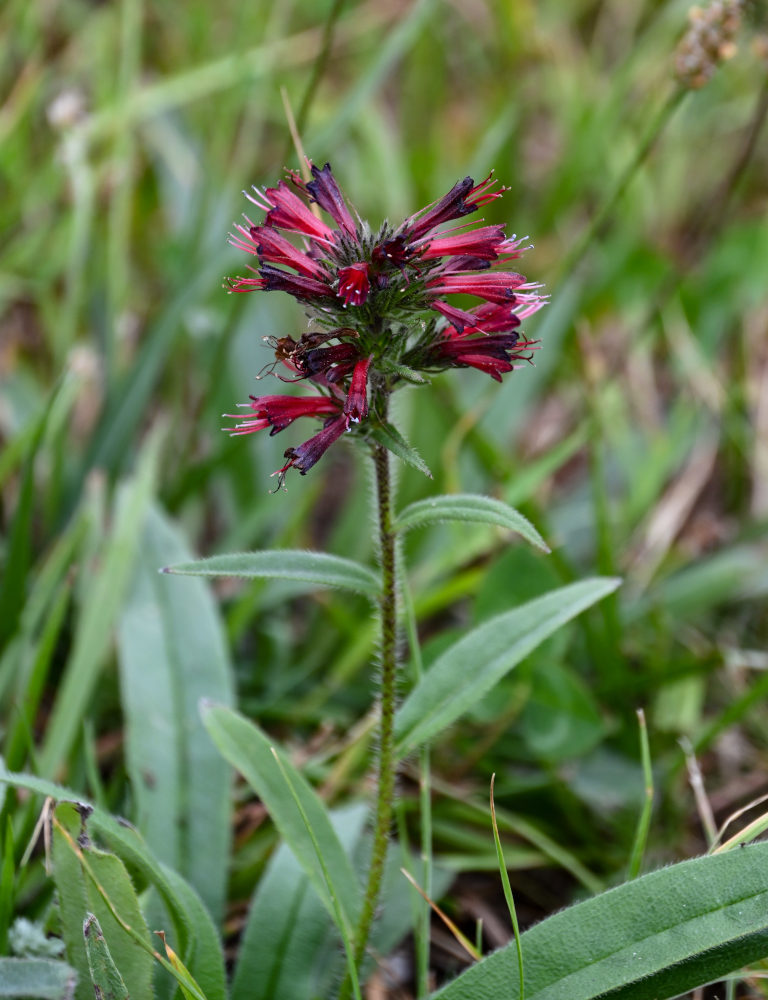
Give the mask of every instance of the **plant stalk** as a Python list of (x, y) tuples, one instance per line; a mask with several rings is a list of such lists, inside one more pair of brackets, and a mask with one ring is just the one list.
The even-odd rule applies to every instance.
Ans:
[[(371, 927), (379, 899), (393, 814), (396, 762), (394, 748), (394, 725), (396, 701), (396, 578), (395, 533), (392, 526), (392, 488), (388, 450), (380, 445), (375, 445), (373, 455), (375, 468), (379, 534), (379, 556), (382, 578), (380, 609), (381, 632), (379, 705), (380, 709), (377, 789), (372, 850), (365, 893), (354, 937), (354, 959), (359, 973), (365, 954)], [(351, 984), (348, 976), (341, 987), (340, 1000), (349, 1000)]]

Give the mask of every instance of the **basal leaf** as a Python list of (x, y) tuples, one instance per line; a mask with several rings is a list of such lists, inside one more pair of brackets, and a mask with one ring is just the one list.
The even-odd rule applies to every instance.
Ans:
[(136, 821), (156, 857), (181, 873), (196, 888), (217, 923), (222, 917), (229, 856), (231, 798), (228, 768), (199, 721), (196, 705), (203, 696), (226, 704), (232, 701), (232, 672), (218, 609), (205, 580), (195, 579), (172, 580), (157, 574), (158, 565), (190, 557), (187, 547), (177, 527), (155, 506), (145, 518), (133, 586), (118, 625), (118, 647), (121, 684), (126, 726), (127, 760), (136, 802)]
[(0, 957), (0, 998), (28, 998), (33, 997), (37, 1000), (73, 1000), (77, 974), (67, 963), (46, 958), (26, 958)]
[[(173, 935), (184, 957), (184, 961), (208, 1000), (226, 1000), (227, 995), (222, 951), (218, 935), (209, 914), (194, 889), (177, 873), (158, 862), (141, 837), (137, 830), (124, 820), (119, 820), (97, 807), (88, 805), (77, 793), (53, 782), (30, 775), (8, 772), (0, 760), (0, 782), (31, 791), (64, 802), (78, 801), (92, 809), (86, 827), (121, 858), (131, 869), (139, 872), (146, 882), (156, 888), (166, 907), (173, 923)], [(78, 889), (71, 894), (76, 898)], [(172, 928), (164, 927), (167, 934)]]
[(90, 975), (95, 995), (100, 1000), (131, 1000), (121, 973), (115, 964), (97, 918), (92, 914), (88, 914), (83, 927), (83, 932)]
[[(117, 968), (130, 996), (153, 998), (152, 980), (154, 965), (152, 955), (130, 936), (116, 918), (112, 909), (149, 944), (149, 936), (133, 885), (121, 860), (114, 855), (95, 848), (90, 842), (84, 824), (89, 810), (70, 802), (63, 802), (56, 806), (53, 841), (53, 867), (58, 893), (63, 933), (67, 948), (67, 957), (79, 974), (76, 996), (79, 1000), (89, 1000), (93, 995), (90, 965), (83, 929), (89, 915), (95, 916), (102, 931), (111, 963)], [(106, 971), (101, 962), (98, 969), (106, 975)], [(100, 890), (106, 893), (108, 904)]]
[[(246, 779), (262, 800), (285, 841), (291, 848), (310, 879), (319, 896), (335, 920), (334, 906), (312, 840), (293, 796), (294, 791), (298, 796), (322, 853), (332, 889), (348, 927), (353, 927), (361, 899), (360, 886), (349, 859), (334, 830), (324, 804), (288, 759), (256, 725), (237, 713), (224, 707), (207, 705), (202, 708), (204, 723), (222, 754)], [(287, 783), (283, 771), (289, 775), (293, 791)], [(282, 768), (275, 759), (273, 749), (279, 756)]]
[[(662, 1000), (680, 995), (768, 956), (768, 843), (758, 843), (720, 855), (692, 859), (636, 879), (555, 914), (524, 933), (521, 938), (526, 974), (525, 1000), (587, 1000), (610, 996), (611, 1000)], [(493, 953), (433, 995), (433, 1000), (519, 1000), (518, 961), (513, 943)]]

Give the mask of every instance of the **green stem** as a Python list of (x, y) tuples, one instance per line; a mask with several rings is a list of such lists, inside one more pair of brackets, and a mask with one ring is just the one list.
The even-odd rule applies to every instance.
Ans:
[[(431, 766), (429, 745), (425, 744), (419, 752), (419, 788), (421, 831), (421, 854), (422, 862), (421, 885), (427, 897), (432, 899), (432, 822), (431, 799)], [(430, 935), (431, 911), (428, 903), (422, 904), (415, 930), (417, 966), (417, 1000), (424, 1000), (429, 992)], [(417, 628), (416, 615), (410, 588), (404, 568), (404, 560), (399, 558), (400, 578), (400, 591), (414, 675), (414, 682), (418, 683), (423, 678), (423, 666)]]
[[(359, 971), (365, 955), (371, 927), (380, 895), (389, 835), (392, 822), (396, 764), (394, 748), (394, 726), (396, 699), (396, 579), (395, 534), (392, 525), (392, 492), (388, 450), (380, 445), (375, 445), (373, 453), (375, 467), (379, 533), (379, 555), (382, 577), (382, 590), (380, 602), (381, 635), (379, 704), (380, 708), (378, 773), (373, 842), (366, 889), (354, 939), (354, 960)], [(343, 983), (340, 995), (341, 1000), (349, 1000), (351, 984), (348, 976)]]

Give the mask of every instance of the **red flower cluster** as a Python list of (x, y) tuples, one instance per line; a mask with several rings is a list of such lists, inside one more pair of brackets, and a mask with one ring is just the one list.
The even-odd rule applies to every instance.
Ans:
[[(307, 306), (319, 329), (299, 337), (268, 338), (275, 352), (275, 367), (282, 364), (291, 374), (277, 376), (286, 381), (309, 379), (321, 392), (311, 396), (251, 396), (250, 414), (231, 431), (237, 435), (268, 428), (273, 435), (304, 415), (322, 419), (322, 430), (299, 447), (286, 450), (287, 463), (279, 472), (280, 482), (290, 467), (304, 474), (346, 429), (365, 435), (367, 424), (387, 408), (377, 405), (415, 371), (435, 372), (452, 367), (473, 367), (500, 381), (502, 375), (528, 360), (537, 343), (520, 338), (519, 323), (545, 304), (535, 287), (507, 266), (524, 252), (523, 240), (505, 237), (503, 225), (489, 225), (471, 229), (466, 221), (447, 229), (442, 227), (469, 214), (503, 194), (491, 175), (477, 185), (470, 176), (457, 183), (442, 199), (406, 219), (397, 229), (386, 223), (376, 232), (351, 213), (328, 164), (321, 169), (311, 165), (312, 180), (305, 181), (293, 170), (274, 187), (245, 194), (266, 216), (260, 225), (246, 217), (230, 236), (230, 243), (258, 259), (252, 276), (229, 279), (230, 291), (241, 292), (257, 289), (285, 291)], [(456, 294), (482, 300), (478, 307), (465, 309), (446, 300)], [(333, 226), (320, 219), (315, 205), (329, 215)], [(297, 234), (298, 246), (285, 233)]]

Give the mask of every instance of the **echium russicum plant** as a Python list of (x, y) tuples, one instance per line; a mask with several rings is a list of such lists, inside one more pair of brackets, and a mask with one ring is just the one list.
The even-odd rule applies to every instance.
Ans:
[[(395, 226), (385, 221), (376, 231), (349, 209), (329, 164), (320, 169), (311, 165), (312, 180), (306, 182), (293, 170), (274, 187), (245, 194), (266, 215), (259, 224), (248, 217), (234, 228), (230, 243), (252, 255), (258, 263), (253, 275), (228, 279), (232, 292), (259, 290), (287, 292), (307, 307), (311, 329), (297, 338), (290, 335), (266, 338), (275, 351), (274, 373), (283, 381), (307, 380), (315, 390), (312, 394), (251, 396), (248, 417), (235, 417), (234, 435), (268, 428), (273, 435), (303, 416), (321, 420), (323, 428), (303, 443), (285, 450), (286, 463), (278, 472), (280, 486), (291, 467), (304, 475), (345, 431), (367, 438), (372, 422), (386, 422), (388, 396), (402, 384), (427, 381), (422, 374), (458, 367), (473, 367), (497, 379), (528, 361), (537, 344), (522, 337), (521, 322), (545, 304), (537, 288), (509, 266), (525, 251), (525, 240), (506, 236), (503, 225), (472, 225), (463, 219), (503, 194), (491, 175), (477, 185), (469, 176), (458, 182), (443, 198)], [(466, 310), (450, 300), (456, 295), (477, 297), (482, 304)], [(332, 226), (310, 210), (316, 204), (331, 218)]]
[[(530, 362), (537, 342), (524, 338), (520, 324), (546, 302), (538, 288), (510, 266), (525, 252), (525, 239), (505, 236), (504, 225), (476, 225), (469, 217), (505, 192), (491, 176), (477, 184), (470, 176), (458, 181), (444, 197), (394, 226), (386, 221), (375, 231), (349, 208), (328, 163), (321, 169), (310, 164), (311, 180), (292, 170), (278, 185), (245, 194), (265, 218), (236, 225), (229, 241), (255, 258), (251, 276), (229, 278), (230, 291), (285, 291), (304, 305), (310, 319), (308, 333), (267, 337), (276, 355), (270, 372), (283, 382), (309, 382), (314, 391), (297, 395), (272, 394), (252, 396), (231, 432), (237, 436), (269, 428), (270, 434), (280, 433), (302, 417), (321, 421), (321, 428), (304, 442), (285, 451), (285, 464), (275, 473), (281, 487), (290, 468), (306, 474), (342, 434), (363, 439), (371, 450), (375, 468), (380, 596), (378, 777), (371, 859), (362, 906), (348, 947), (348, 975), (340, 996), (360, 995), (356, 974), (363, 960), (380, 892), (392, 815), (397, 761), (395, 751), (398, 579), (389, 450), (415, 463), (411, 449), (388, 420), (388, 397), (401, 385), (426, 382), (424, 375), (452, 368), (475, 368), (500, 382), (503, 375)], [(465, 309), (467, 297), (480, 302)]]

